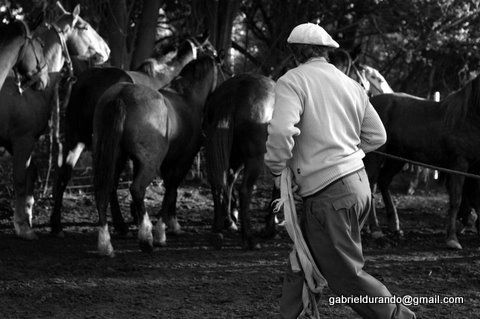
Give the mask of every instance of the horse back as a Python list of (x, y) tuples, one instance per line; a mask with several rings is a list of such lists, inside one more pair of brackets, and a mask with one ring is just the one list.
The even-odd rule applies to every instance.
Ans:
[(414, 160), (427, 161), (431, 163), (441, 164), (448, 160), (448, 155), (445, 149), (451, 142), (451, 131), (445, 125), (444, 121), (445, 109), (442, 103), (429, 100), (401, 93), (396, 93), (392, 94), (382, 94), (373, 97), (369, 100), (379, 115), (385, 127), (387, 134), (387, 141), (384, 147), (388, 153), (404, 156)]
[[(168, 126), (170, 123), (168, 116), (168, 109), (166, 105), (164, 96), (158, 92), (146, 86), (125, 82), (121, 82), (115, 84), (108, 88), (100, 98), (97, 105), (95, 113), (95, 120), (111, 105), (117, 101), (121, 101), (125, 107), (126, 116), (124, 133), (127, 140), (134, 141), (141, 141), (143, 135), (154, 135), (160, 138), (166, 138), (168, 135)], [(96, 126), (99, 125), (96, 121)]]

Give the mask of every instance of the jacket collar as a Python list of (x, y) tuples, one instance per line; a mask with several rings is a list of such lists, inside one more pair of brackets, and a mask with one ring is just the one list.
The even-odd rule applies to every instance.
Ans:
[(305, 62), (305, 64), (317, 62), (321, 62), (328, 63), (328, 61), (323, 57), (314, 57), (312, 58), (311, 58)]

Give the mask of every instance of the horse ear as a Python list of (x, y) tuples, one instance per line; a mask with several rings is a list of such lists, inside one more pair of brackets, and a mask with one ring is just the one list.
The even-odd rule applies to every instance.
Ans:
[(352, 61), (356, 61), (362, 54), (363, 56), (362, 48), (360, 44), (359, 44), (352, 49), (350, 53), (352, 60)]
[(197, 36), (196, 37), (197, 41), (203, 45), (207, 40), (208, 42), (209, 35), (209, 31), (207, 28), (203, 33)]
[(175, 49), (167, 52), (166, 53), (164, 56), (165, 60), (167, 63), (172, 61), (177, 55), (178, 51), (176, 47)]
[(78, 18), (78, 17), (80, 13), (80, 4), (77, 4), (74, 9), (72, 13), (72, 14), (74, 18), (74, 19)]
[(56, 4), (58, 8), (59, 6), (59, 8), (62, 12), (64, 14), (68, 14), (68, 10), (67, 12), (63, 6), (60, 1), (57, 1)]

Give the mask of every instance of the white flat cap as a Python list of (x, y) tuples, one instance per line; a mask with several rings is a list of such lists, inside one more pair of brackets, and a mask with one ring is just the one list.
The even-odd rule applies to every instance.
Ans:
[(305, 23), (297, 26), (293, 29), (288, 38), (287, 41), (289, 43), (308, 44), (325, 46), (329, 47), (338, 48), (339, 44), (320, 26), (316, 24), (310, 23)]

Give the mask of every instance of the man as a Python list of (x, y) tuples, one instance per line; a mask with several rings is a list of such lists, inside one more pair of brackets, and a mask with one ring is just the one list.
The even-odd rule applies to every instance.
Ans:
[[(326, 61), (328, 51), (339, 46), (323, 28), (315, 24), (307, 23), (295, 27), (287, 40), (297, 61), (302, 64), (288, 72), (278, 80), (275, 89), (275, 104), (273, 116), (268, 128), (267, 152), (264, 160), (274, 176), (275, 184), (279, 186), (279, 176), (287, 166), (292, 170), (298, 193), (303, 199), (304, 211), (301, 220), (301, 230), (317, 267), (335, 293), (344, 296), (392, 296), (384, 285), (363, 270), (364, 262), (361, 243), (360, 232), (372, 204), (370, 188), (362, 159), (368, 152), (376, 149), (386, 142), (386, 132), (378, 115), (371, 105), (365, 92), (358, 84)], [(302, 294), (304, 272), (293, 272), (289, 264), (283, 285), (280, 311), (282, 318), (297, 318), (303, 309)], [(401, 304), (349, 304), (352, 308), (364, 318), (415, 318), (415, 314)]]

